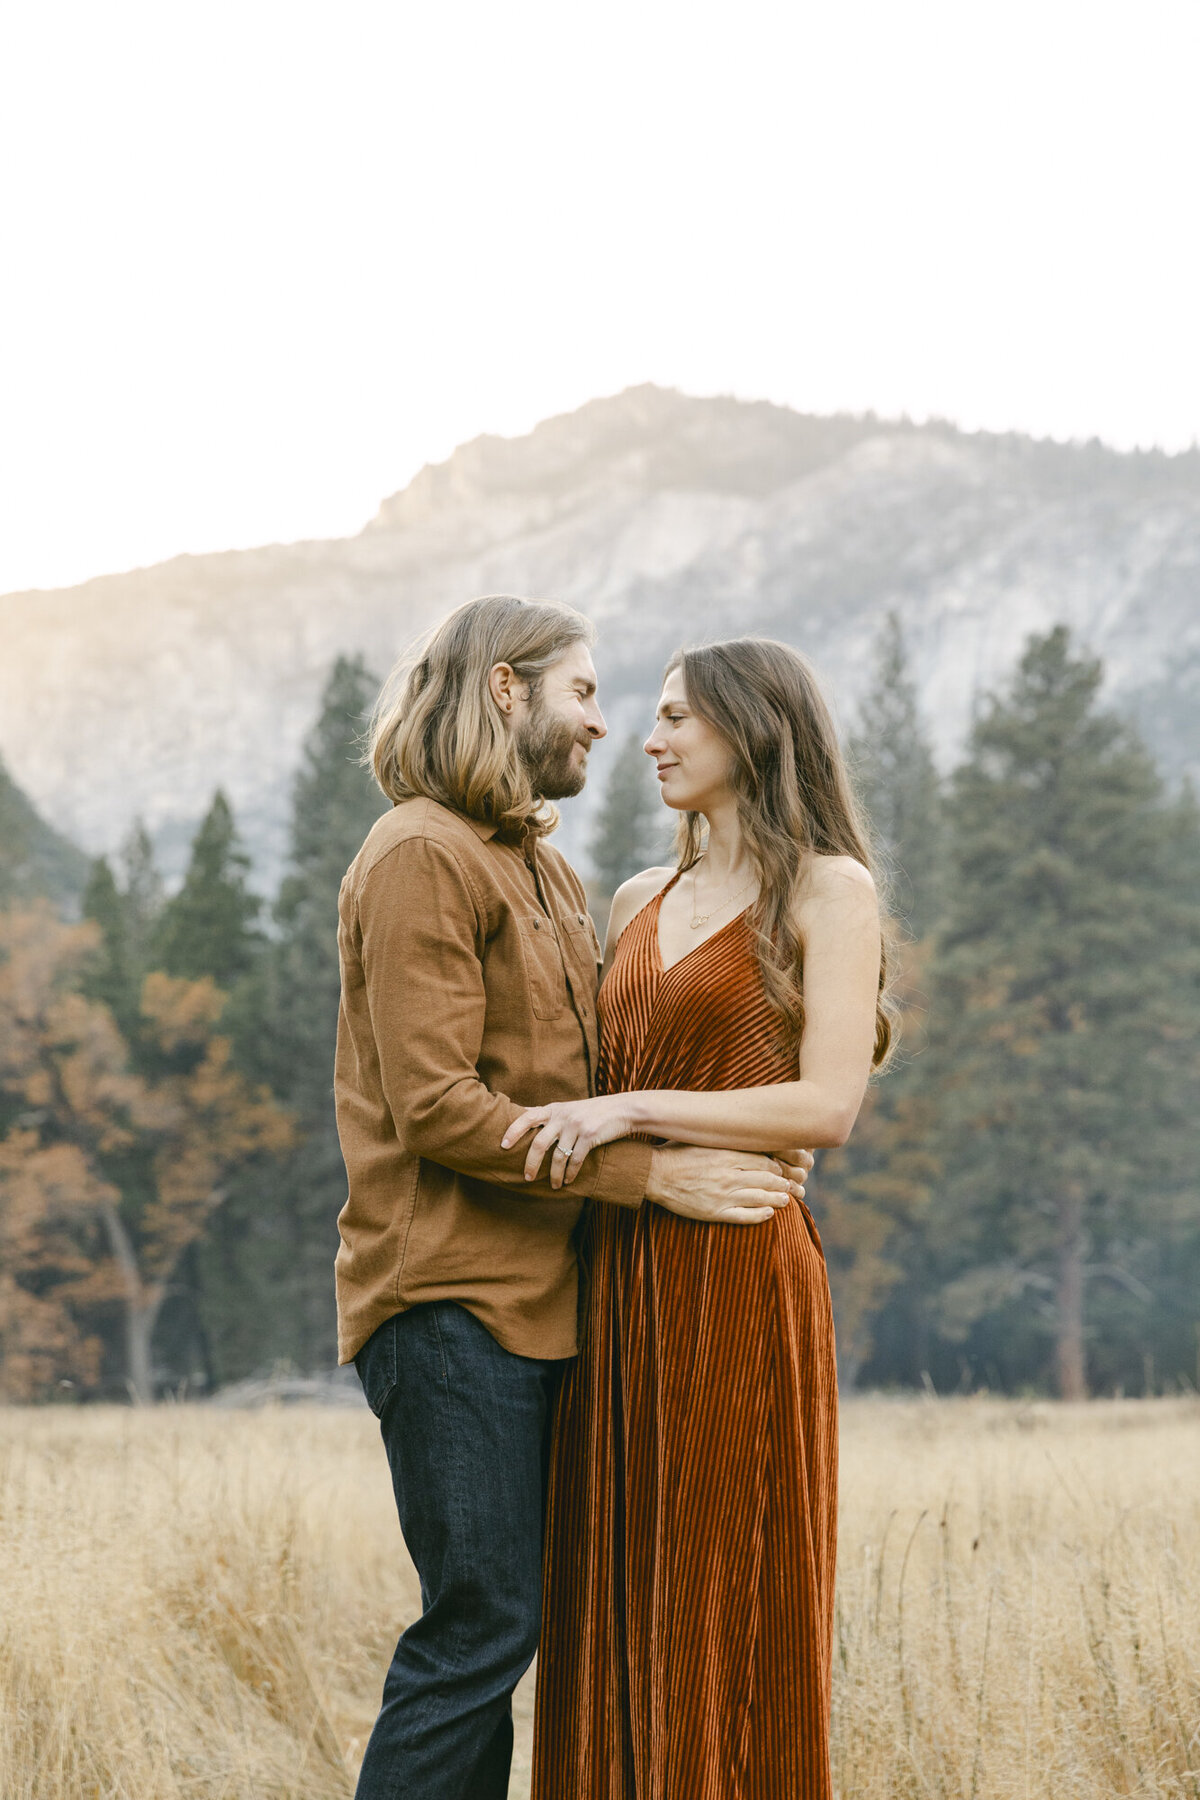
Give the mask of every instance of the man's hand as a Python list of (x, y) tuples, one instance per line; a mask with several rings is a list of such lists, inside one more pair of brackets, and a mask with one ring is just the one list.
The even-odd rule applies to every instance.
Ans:
[(781, 1162), (749, 1152), (708, 1149), (686, 1145), (669, 1145), (654, 1149), (645, 1197), (678, 1214), (704, 1223), (757, 1224), (766, 1222), (803, 1192), (803, 1163), (793, 1165), (802, 1179), (798, 1183), (783, 1173)]

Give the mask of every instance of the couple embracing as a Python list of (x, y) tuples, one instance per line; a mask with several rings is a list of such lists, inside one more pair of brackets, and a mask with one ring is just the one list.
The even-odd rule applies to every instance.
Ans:
[(386, 1445), (403, 1534), (420, 1578), (423, 1613), (399, 1639), (358, 1783), (361, 1800), (504, 1800), (512, 1750), (511, 1693), (539, 1646), (533, 1800), (829, 1800), (829, 1697), (836, 1522), (837, 1406), (833, 1324), (820, 1238), (802, 1199), (810, 1149), (844, 1142), (889, 1038), (878, 910), (864, 837), (828, 713), (803, 658), (782, 643), (745, 639), (683, 652), (669, 664), (647, 749), (679, 826), (677, 866), (637, 874), (615, 896), (603, 965), (579, 876), (546, 840), (557, 819), (550, 803), (582, 790), (591, 743), (605, 735), (586, 619), (565, 605), (491, 596), (458, 609), (385, 693), (372, 727), (372, 766), (394, 809), (376, 823), (341, 887), (339, 938), (343, 981), (334, 1090), (349, 1185), (337, 1262), (340, 1358), (354, 1360)]

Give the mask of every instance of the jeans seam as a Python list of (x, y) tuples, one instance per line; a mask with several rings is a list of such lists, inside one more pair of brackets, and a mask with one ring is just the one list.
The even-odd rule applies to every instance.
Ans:
[[(441, 1304), (456, 1304), (439, 1302), (432, 1305), (432, 1322), (437, 1343), (443, 1378), (442, 1403), (447, 1422), (451, 1423), (450, 1402), (451, 1390), (445, 1344), (440, 1324), (439, 1309)], [(460, 1492), (456, 1485), (454, 1499), (454, 1509), (457, 1515), (456, 1524), (461, 1529), (465, 1519), (466, 1507)], [(446, 1658), (455, 1672), (464, 1667), (460, 1656)]]
[(359, 1358), (355, 1357), (355, 1365), (365, 1395), (376, 1418), (382, 1423), (383, 1415), (398, 1385), (398, 1363), (395, 1336), (396, 1314), (377, 1329), (377, 1334), (373, 1334), (376, 1355), (381, 1354), (378, 1335), (387, 1330), (390, 1359), (389, 1378), (376, 1406), (372, 1400), (364, 1374), (370, 1363), (359, 1366)]
[(441, 1365), (444, 1388), (448, 1396), (450, 1388), (450, 1382), (444, 1341), (441, 1330), (438, 1308), (441, 1303), (434, 1303), (432, 1310), (432, 1319), (439, 1352), (439, 1358)]

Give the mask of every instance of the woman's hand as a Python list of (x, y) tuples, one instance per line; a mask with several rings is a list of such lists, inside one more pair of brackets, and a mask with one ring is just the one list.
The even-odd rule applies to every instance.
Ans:
[(524, 1171), (527, 1181), (538, 1177), (547, 1152), (552, 1149), (549, 1174), (550, 1185), (556, 1189), (574, 1181), (590, 1149), (629, 1135), (634, 1130), (628, 1093), (527, 1107), (506, 1131), (500, 1147), (510, 1149), (532, 1130), (536, 1132), (529, 1148)]
[(781, 1165), (784, 1174), (794, 1185), (794, 1197), (799, 1200), (804, 1200), (806, 1181), (813, 1168), (815, 1159), (813, 1153), (806, 1149), (787, 1149), (774, 1153), (775, 1160)]

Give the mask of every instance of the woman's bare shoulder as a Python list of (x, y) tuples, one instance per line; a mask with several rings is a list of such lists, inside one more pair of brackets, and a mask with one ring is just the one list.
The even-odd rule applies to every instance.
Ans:
[(813, 854), (810, 858), (796, 898), (795, 911), (798, 918), (830, 906), (850, 909), (855, 912), (878, 915), (878, 898), (874, 880), (869, 869), (854, 857), (846, 854)]
[(649, 868), (631, 877), (618, 888), (614, 896), (609, 918), (608, 941), (610, 946), (614, 945), (621, 933), (638, 912), (663, 889), (676, 873), (675, 867), (662, 865)]

